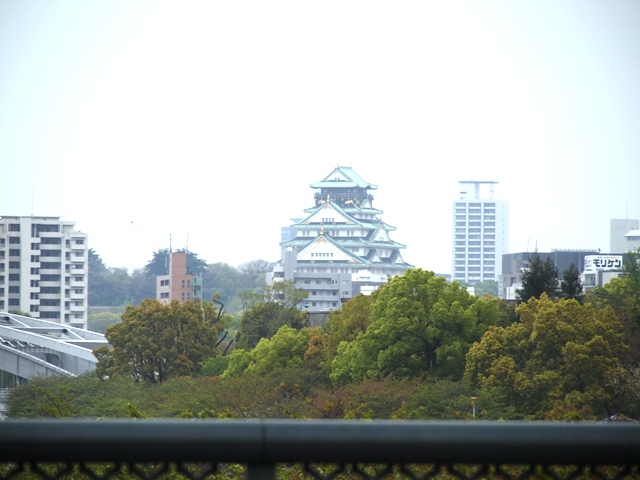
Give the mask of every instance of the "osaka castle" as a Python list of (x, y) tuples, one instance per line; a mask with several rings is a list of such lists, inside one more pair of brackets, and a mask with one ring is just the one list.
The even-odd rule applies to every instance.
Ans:
[(394, 276), (400, 275), (411, 266), (402, 259), (401, 250), (407, 248), (403, 244), (393, 241), (389, 234), (397, 229), (381, 220), (384, 211), (374, 208), (372, 191), (376, 190), (377, 186), (366, 181), (350, 167), (338, 166), (321, 181), (309, 185), (314, 191), (313, 206), (304, 210), (305, 216), (283, 231), (289, 232), (280, 244), (283, 252), (281, 261), (276, 264), (270, 281), (293, 280), (296, 288), (301, 288), (308, 292), (308, 297), (298, 307), (311, 312), (328, 312), (339, 309), (342, 303), (360, 293), (368, 294)]

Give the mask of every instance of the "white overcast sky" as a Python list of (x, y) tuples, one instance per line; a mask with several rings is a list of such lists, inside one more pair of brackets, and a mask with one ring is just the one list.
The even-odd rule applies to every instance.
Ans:
[(559, 248), (609, 248), (609, 219), (640, 218), (640, 2), (634, 0), (588, 1), (246, 1), (0, 1), (0, 215), (52, 215), (75, 221), (77, 229), (89, 234), (90, 244), (110, 267), (141, 268), (158, 248), (186, 246), (207, 261), (236, 265), (257, 258), (273, 261), (279, 259), (280, 228), (313, 204), (311, 185), (331, 172), (336, 164), (351, 166), (366, 180), (379, 186), (373, 205), (385, 211), (383, 219), (398, 228), (393, 238), (406, 245), (405, 260), (428, 270), (451, 272), (451, 203), (458, 193), (458, 180), (495, 180), (494, 198), (510, 201), (510, 252)]

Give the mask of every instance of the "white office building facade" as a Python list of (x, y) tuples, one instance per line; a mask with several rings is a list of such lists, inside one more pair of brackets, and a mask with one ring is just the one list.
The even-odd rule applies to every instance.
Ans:
[[(453, 213), (452, 280), (463, 282), (474, 283), (489, 280), (499, 281), (502, 271), (502, 255), (508, 252), (508, 201), (493, 199), (492, 185), (498, 182), (482, 182), (470, 181), (460, 183), (460, 199), (453, 201)], [(491, 184), (489, 198), (481, 198), (479, 187), (483, 184)]]
[(87, 287), (88, 267), (88, 244), (87, 234), (74, 230), (75, 222), (63, 221), (56, 217), (3, 216), (0, 219), (0, 311), (21, 311), (29, 314), (30, 316), (86, 329), (87, 325), (88, 295)]

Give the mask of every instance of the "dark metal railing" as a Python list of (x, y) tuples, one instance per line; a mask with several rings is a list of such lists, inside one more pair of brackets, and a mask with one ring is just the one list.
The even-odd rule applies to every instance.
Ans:
[[(55, 478), (159, 478), (166, 474), (178, 478), (233, 478), (240, 470), (228, 470), (228, 464), (243, 464), (239, 475), (254, 478), (424, 478), (640, 478), (640, 425), (633, 423), (591, 423), (569, 424), (526, 422), (337, 421), (230, 420), (6, 420), (0, 422), (0, 478), (34, 478), (28, 475)], [(193, 474), (185, 465), (209, 465)], [(112, 465), (96, 474), (90, 464)], [(54, 462), (62, 473), (50, 472)], [(159, 474), (151, 464), (164, 465)], [(292, 468), (302, 469), (297, 477), (292, 473)]]

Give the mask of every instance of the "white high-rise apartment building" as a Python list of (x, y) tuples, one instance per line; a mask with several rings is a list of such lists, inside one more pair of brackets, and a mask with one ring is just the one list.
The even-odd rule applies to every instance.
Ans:
[[(453, 202), (452, 280), (473, 283), (488, 280), (499, 280), (502, 272), (502, 255), (508, 253), (508, 201), (493, 199), (493, 185), (497, 183), (493, 181), (460, 181), (460, 193), (459, 198)], [(483, 185), (488, 192), (480, 192)]]
[(0, 219), (0, 311), (23, 311), (34, 317), (82, 328), (87, 328), (87, 310), (88, 303), (87, 280), (88, 257), (87, 234), (73, 230), (76, 222), (62, 221), (57, 217), (3, 216)]

